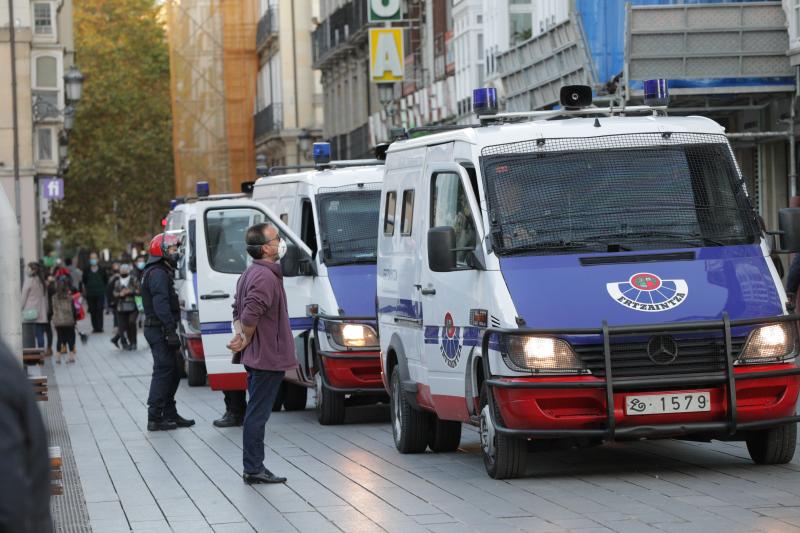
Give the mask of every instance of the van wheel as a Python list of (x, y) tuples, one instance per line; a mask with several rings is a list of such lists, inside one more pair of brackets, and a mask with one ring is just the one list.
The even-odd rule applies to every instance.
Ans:
[(430, 417), (429, 413), (414, 409), (408, 402), (402, 389), (400, 379), (400, 373), (396, 367), (391, 376), (391, 388), (390, 411), (393, 434), (396, 447), (401, 453), (419, 453), (424, 452), (427, 446), (430, 427)]
[(206, 369), (203, 363), (188, 361), (187, 363), (187, 381), (188, 385), (193, 387), (206, 385)]
[(286, 389), (284, 401), (283, 405), (286, 411), (297, 411), (306, 409), (307, 399), (307, 394), (308, 390), (306, 387), (292, 383), (284, 382)]
[(462, 428), (462, 423), (458, 421), (441, 420), (433, 413), (428, 439), (428, 445), (432, 452), (452, 452), (458, 449), (460, 444)]
[(286, 382), (281, 382), (273, 405), (272, 412), (279, 412), (283, 407), (286, 391)]
[(323, 384), (320, 372), (317, 372), (315, 376), (315, 386), (316, 390), (315, 399), (317, 414), (319, 423), (323, 425), (339, 425), (343, 423), (345, 418), (345, 394), (332, 391)]
[(790, 424), (768, 429), (750, 432), (746, 438), (747, 449), (753, 461), (758, 464), (765, 465), (776, 465), (789, 463), (793, 458), (795, 452), (797, 440), (797, 423)]
[(499, 409), (495, 403), (494, 412), (490, 412), (490, 407), (488, 403), (488, 387), (484, 384), (481, 389), (480, 438), (485, 468), (490, 477), (497, 479), (517, 478), (525, 474), (527, 465), (527, 440), (500, 434), (495, 431), (494, 419), (503, 422)]

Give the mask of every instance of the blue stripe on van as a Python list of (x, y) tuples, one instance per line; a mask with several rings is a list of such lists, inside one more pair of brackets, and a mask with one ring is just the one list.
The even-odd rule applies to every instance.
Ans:
[(422, 311), (422, 302), (405, 299), (385, 298), (379, 298), (379, 313), (406, 318), (422, 320), (423, 316)]

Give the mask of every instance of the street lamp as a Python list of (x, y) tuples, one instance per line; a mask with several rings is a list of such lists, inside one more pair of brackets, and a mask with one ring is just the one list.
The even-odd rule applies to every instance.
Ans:
[(59, 144), (58, 148), (59, 158), (60, 162), (64, 162), (66, 160), (68, 153), (68, 140), (67, 135), (62, 133), (59, 137)]
[(77, 102), (81, 100), (84, 77), (75, 65), (71, 65), (68, 71), (64, 76), (66, 99), (70, 102)]
[(389, 82), (389, 83), (383, 82), (385, 83), (378, 83), (378, 90), (379, 100), (382, 106), (386, 107), (393, 101), (394, 97), (394, 83)]
[(68, 133), (72, 131), (75, 121), (75, 108), (71, 105), (67, 105), (63, 112), (63, 119), (64, 117), (63, 126), (64, 130)]
[(300, 152), (304, 154), (308, 152), (310, 148), (312, 136), (309, 130), (304, 128), (297, 137), (298, 148)]
[(269, 170), (266, 164), (267, 158), (263, 153), (256, 155), (256, 172), (259, 177), (263, 177), (267, 176)]

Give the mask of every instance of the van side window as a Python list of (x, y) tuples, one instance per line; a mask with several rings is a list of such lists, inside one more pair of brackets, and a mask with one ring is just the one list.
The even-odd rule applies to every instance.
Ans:
[(311, 201), (305, 197), (302, 202), (301, 238), (304, 243), (309, 247), (312, 252), (312, 257), (315, 258), (317, 251), (317, 241), (313, 215), (313, 211)]
[(412, 232), (413, 220), (414, 192), (413, 189), (403, 191), (403, 197), (401, 221), (401, 235), (410, 236)]
[(264, 221), (264, 215), (260, 211), (249, 208), (230, 208), (228, 209), (216, 209), (207, 211), (205, 215), (205, 226), (207, 254), (211, 268), (217, 272), (235, 274), (241, 274), (251, 262), (246, 252), (245, 236), (247, 228), (253, 225)]
[[(476, 230), (466, 193), (463, 187), (459, 174), (448, 172), (434, 174), (431, 184), (431, 227), (437, 227), (446, 226), (454, 228), (457, 248), (476, 248)], [(467, 251), (458, 251), (457, 256), (457, 265), (466, 266)]]
[(384, 224), (383, 230), (385, 236), (392, 236), (394, 233), (396, 206), (396, 191), (390, 191), (385, 194), (386, 196)]

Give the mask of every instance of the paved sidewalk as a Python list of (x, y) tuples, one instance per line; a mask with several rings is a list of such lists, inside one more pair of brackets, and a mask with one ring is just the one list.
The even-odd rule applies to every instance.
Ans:
[(210, 424), (223, 410), (222, 395), (205, 387), (192, 389), (182, 382), (178, 395), (180, 413), (197, 420), (196, 427), (169, 432), (147, 433), (145, 403), (152, 359), (144, 348), (135, 353), (117, 351), (109, 342), (109, 335), (93, 335), (88, 346), (80, 346), (76, 365), (54, 365), (69, 433), (93, 529), (97, 533), (124, 531), (263, 532), (304, 531), (319, 533), (330, 531), (363, 532), (572, 531), (679, 532), (800, 531), (800, 452), (790, 466), (760, 468), (751, 463), (742, 443), (703, 444), (667, 441), (606, 446), (588, 450), (532, 453), (528, 478), (504, 482), (486, 477), (475, 430), (466, 426), (460, 452), (447, 454), (400, 455), (394, 448), (386, 407), (363, 408), (353, 414), (352, 424), (336, 427), (319, 426), (313, 411), (274, 414), (268, 425), (266, 463), (274, 472), (289, 477), (287, 485), (248, 487), (241, 482), (241, 428), (218, 430)]

